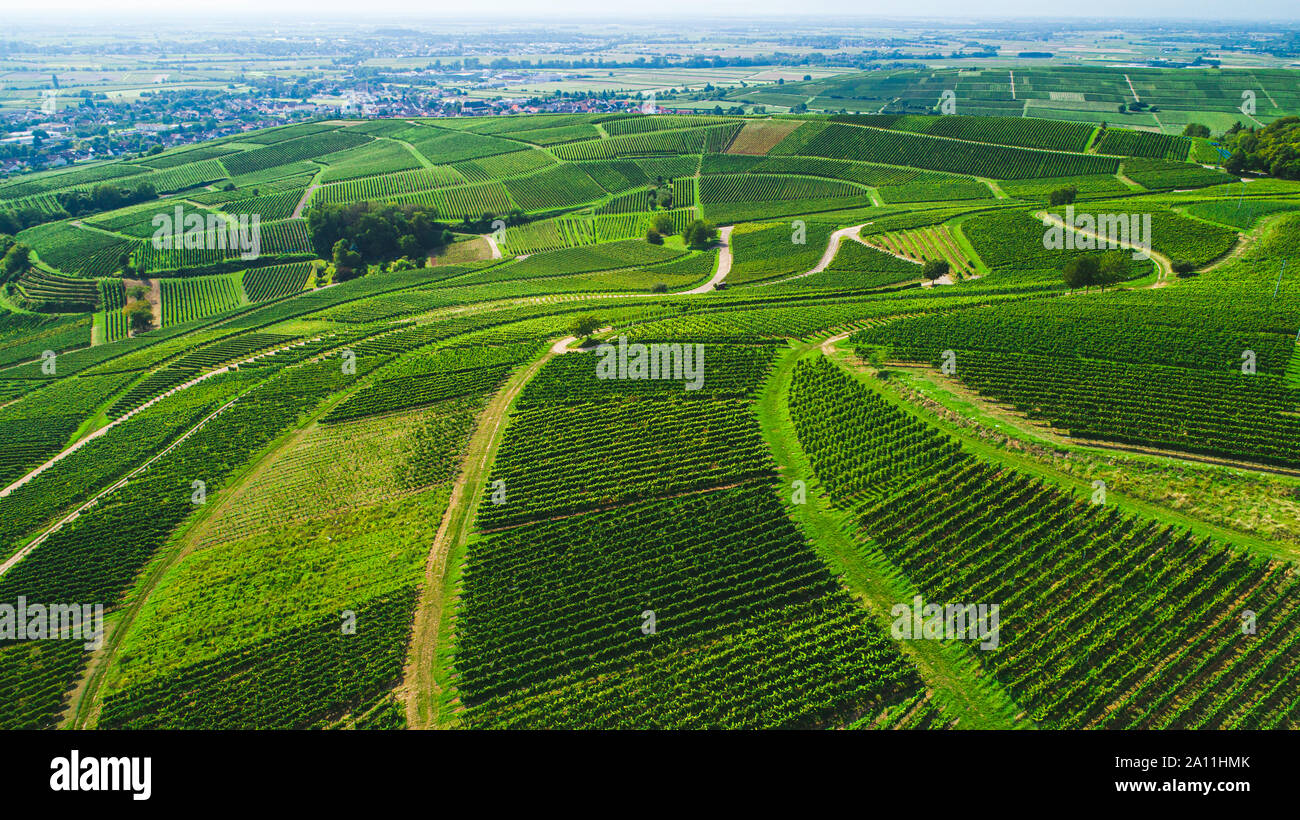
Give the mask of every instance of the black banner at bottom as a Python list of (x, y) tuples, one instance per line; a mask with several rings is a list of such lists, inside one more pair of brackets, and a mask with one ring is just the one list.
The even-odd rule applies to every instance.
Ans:
[(917, 807), (1041, 808), (1045, 805), (1183, 807), (1194, 802), (1220, 810), (1280, 799), (1290, 791), (1291, 738), (1286, 733), (881, 732), (507, 733), (451, 732), (10, 732), (0, 735), (0, 769), (8, 797), (58, 809), (112, 805), (129, 812), (162, 808), (338, 808), (364, 800), (433, 811), (466, 805), (512, 803), (619, 808), (609, 803), (611, 789), (626, 794), (619, 810), (641, 812), (653, 805), (775, 805), (774, 800), (809, 807), (829, 800), (862, 800), (864, 812), (889, 795)]

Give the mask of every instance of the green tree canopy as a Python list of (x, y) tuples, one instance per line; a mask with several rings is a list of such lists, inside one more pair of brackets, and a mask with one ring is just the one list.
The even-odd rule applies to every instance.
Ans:
[(138, 300), (132, 302), (123, 309), (133, 331), (138, 333), (148, 330), (152, 327), (153, 315), (152, 307), (147, 301)]
[(702, 220), (696, 219), (689, 224), (683, 232), (683, 238), (690, 247), (696, 249), (703, 249), (709, 247), (717, 237), (717, 228), (713, 225)]
[(938, 260), (930, 260), (924, 263), (922, 274), (925, 279), (932, 281), (936, 280), (946, 275), (950, 272), (950, 263), (946, 260), (940, 259)]
[(1072, 258), (1064, 267), (1063, 276), (1066, 286), (1072, 289), (1086, 288), (1098, 283), (1100, 274), (1100, 261), (1096, 255), (1085, 255)]
[[(436, 209), (423, 205), (362, 203), (329, 204), (311, 208), (307, 213), (308, 230), (317, 253), (325, 257), (342, 241), (367, 261), (388, 261), (400, 256), (411, 256), (410, 250), (417, 250), (415, 255), (444, 246), (452, 238), (446, 226), (438, 222)], [(401, 242), (407, 236), (413, 237), (414, 244)]]
[(575, 319), (571, 327), (573, 333), (577, 338), (582, 339), (588, 338), (603, 326), (603, 320), (596, 316), (591, 314), (579, 316)]

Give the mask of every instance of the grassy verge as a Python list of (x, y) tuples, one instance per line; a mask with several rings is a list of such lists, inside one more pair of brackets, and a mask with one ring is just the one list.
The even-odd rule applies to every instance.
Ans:
[[(852, 594), (869, 611), (880, 628), (888, 631), (892, 620), (889, 614), (893, 604), (909, 601), (919, 592), (870, 540), (846, 512), (832, 506), (798, 441), (788, 409), (789, 380), (796, 362), (805, 355), (815, 354), (817, 348), (801, 343), (782, 353), (756, 407), (763, 432), (782, 478), (782, 504), (834, 573), (840, 576)], [(914, 664), (945, 715), (963, 729), (1002, 729), (1019, 727), (1017, 706), (993, 679), (984, 675), (970, 647), (955, 642), (911, 641), (899, 643), (903, 652)], [(794, 505), (789, 490), (794, 479), (807, 482), (807, 502)]]
[[(1152, 499), (1190, 471), (1205, 471), (1219, 481), (1247, 473), (1239, 468), (1182, 460), (1172, 456), (1135, 454), (1078, 444), (1047, 434), (1026, 420), (945, 384), (942, 378), (924, 369), (891, 370), (895, 385), (910, 387), (956, 414), (1010, 440), (997, 444), (935, 411), (906, 400), (897, 387), (874, 378), (845, 345), (836, 349), (833, 358), (864, 384), (960, 440), (972, 452), (984, 459), (1040, 478), (1086, 499), (1093, 493), (1091, 477), (1104, 462), (1119, 466), (1104, 471), (1107, 475), (1120, 477), (1118, 481), (1107, 480), (1106, 501), (1125, 511), (1138, 514), (1272, 558), (1294, 560), (1300, 557), (1300, 545), (1271, 540), (1196, 516), (1195, 504), (1184, 513)], [(1279, 488), (1276, 495), (1281, 500), (1300, 491), (1300, 480), (1282, 476), (1255, 474), (1250, 479), (1266, 481)], [(1063, 470), (1034, 450), (1047, 450), (1080, 465), (1078, 472)], [(1292, 514), (1294, 510), (1281, 503), (1274, 512), (1278, 520)], [(1139, 477), (1140, 470), (1150, 470), (1150, 475)], [(1221, 497), (1211, 503), (1223, 504)]]
[(515, 372), (491, 400), (481, 415), (467, 448), (467, 456), (453, 488), (451, 498), (427, 561), (424, 585), (417, 608), (415, 629), (408, 660), (406, 689), (408, 725), (412, 728), (451, 728), (459, 722), (455, 682), (452, 672), (455, 629), (455, 613), (464, 561), (470, 545), (477, 536), (472, 531), (482, 487), (503, 437), (508, 411), (522, 388), (553, 355), (549, 350), (541, 357)]

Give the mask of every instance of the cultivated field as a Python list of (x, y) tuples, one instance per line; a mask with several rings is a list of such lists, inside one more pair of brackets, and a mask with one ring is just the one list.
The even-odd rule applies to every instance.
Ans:
[[(44, 213), (4, 245), (31, 249), (0, 306), (0, 600), (102, 603), (111, 620), (103, 642), (0, 639), (0, 728), (1300, 728), (1300, 183), (1283, 164), (1244, 172), (1197, 160), (1180, 128), (1128, 128), (1124, 115), (1085, 108), (1070, 93), (1157, 101), (1162, 125), (1221, 109), (1241, 79), (1230, 72), (1041, 67), (1007, 70), (818, 72), (816, 79), (727, 86), (730, 98), (773, 107), (765, 114), (674, 113), (325, 120), (254, 132), (148, 164), (128, 159), (0, 184), (0, 210)], [(997, 607), (975, 640), (909, 614), (916, 598), (943, 607)], [(146, 184), (156, 197), (74, 216), (55, 210), (89, 186)], [(1264, 122), (1300, 111), (1292, 72), (1253, 70)], [(256, 251), (222, 240), (256, 216)], [(649, 371), (635, 365), (639, 344), (670, 345)], [(159, 247), (156, 217), (177, 218), (178, 243)], [(932, 114), (944, 90), (956, 90), (957, 114)], [(785, 114), (797, 98), (825, 115)]]

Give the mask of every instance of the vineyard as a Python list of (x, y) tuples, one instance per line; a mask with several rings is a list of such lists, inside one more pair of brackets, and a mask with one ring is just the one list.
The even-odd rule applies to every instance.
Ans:
[(1107, 129), (1101, 139), (1097, 149), (1099, 153), (1113, 155), (1176, 160), (1185, 160), (1191, 145), (1189, 140), (1158, 133), (1115, 129)]
[(78, 313), (94, 311), (100, 299), (99, 286), (92, 280), (61, 276), (34, 269), (26, 272), (17, 280), (16, 289), (26, 307), (37, 312), (62, 313)]
[(1095, 128), (1089, 125), (1060, 121), (981, 116), (853, 115), (838, 115), (830, 119), (834, 122), (1001, 145), (1062, 151), (1081, 152), (1087, 148)]
[(860, 189), (850, 184), (801, 178), (751, 174), (747, 175), (712, 175), (703, 177), (700, 181), (700, 197), (702, 203), (718, 203), (772, 200), (797, 200), (838, 197), (852, 197), (861, 193)]
[(99, 286), (103, 311), (106, 341), (111, 342), (126, 338), (128, 334), (128, 321), (123, 311), (126, 305), (126, 301), (124, 285), (120, 280), (112, 279), (99, 280)]
[(385, 201), (402, 195), (430, 191), (442, 187), (466, 184), (466, 179), (462, 174), (447, 166), (436, 166), (432, 168), (373, 176), (322, 186), (313, 195), (312, 201), (326, 204), (356, 201)]
[(159, 280), (161, 300), (163, 328), (214, 315), (234, 308), (245, 302), (239, 277), (235, 275), (212, 276)]
[[(557, 87), (518, 107), (565, 105), (567, 113), (451, 116), (501, 103), (495, 90), (434, 89), (457, 99), (447, 116), (317, 118), (42, 172), (0, 180), (0, 215), (20, 226), (6, 239), (0, 296), (0, 600), (101, 602), (113, 627), (105, 644), (0, 638), (0, 727), (136, 729), (951, 729), (1252, 729), (1300, 727), (1297, 485), (1300, 461), (1300, 182), (1261, 172), (1231, 174), (1204, 148), (1229, 137), (1185, 139), (1175, 94), (1155, 114), (1082, 98), (1084, 80), (1127, 103), (1189, 73), (1129, 67), (1118, 85), (1104, 68), (1023, 67), (991, 69), (954, 69), (794, 67), (763, 75), (738, 64), (693, 68), (662, 84), (661, 114), (621, 113), (619, 94), (588, 111)], [(892, 609), (915, 600), (1000, 606), (997, 647), (895, 634)], [(183, 221), (259, 217), (258, 248), (247, 254), (208, 231), (179, 247), (156, 247), (153, 232), (179, 214)], [(1149, 232), (1152, 258), (1086, 240), (1119, 217)], [(590, 71), (613, 88), (668, 69)], [(959, 114), (937, 116), (936, 98), (957, 86)], [(1069, 203), (1080, 222), (1052, 236)], [(1262, 67), (1269, 93), (1293, 99)], [(403, 74), (434, 72), (419, 55)]]
[(890, 231), (870, 237), (869, 244), (897, 257), (901, 257), (919, 263), (937, 260), (947, 261), (955, 273), (960, 277), (976, 276), (976, 264), (962, 249), (947, 225), (925, 227), (907, 231)]
[[(931, 600), (1002, 601), (999, 650), (977, 656), (1039, 724), (1059, 728), (1199, 728), (1276, 725), (1288, 721), (1289, 703), (1277, 700), (1275, 684), (1289, 678), (1295, 667), (1295, 624), (1285, 615), (1297, 606), (1295, 574), (1285, 564), (1235, 554), (1220, 544), (1078, 499), (1040, 481), (983, 463), (930, 427), (880, 398), (826, 361), (800, 364), (792, 386), (791, 409), (801, 442), (838, 503), (852, 506), (861, 527)], [(1236, 628), (1242, 609), (1262, 612), (1268, 624), (1253, 641)], [(924, 507), (897, 502), (913, 493), (929, 499)], [(1253, 667), (1250, 695), (1238, 675)], [(1140, 647), (1136, 666), (1129, 653)]]
[(692, 154), (704, 151), (717, 153), (723, 151), (740, 129), (740, 123), (728, 125), (712, 126), (657, 131), (570, 143), (554, 147), (553, 153), (562, 160), (593, 160), (617, 157), (662, 154)]
[(1080, 174), (1113, 173), (1119, 169), (1118, 160), (1093, 155), (1073, 154), (1000, 146), (833, 123), (828, 125), (800, 149), (800, 153), (832, 159), (848, 159), (1002, 179), (1066, 176)]
[[(606, 456), (599, 486), (607, 502), (619, 497), (644, 499), (616, 509), (555, 518), (563, 510), (587, 509), (596, 499), (572, 494), (563, 507), (544, 510), (550, 519), (492, 534), (474, 549), (468, 559), (457, 663), (472, 726), (808, 727), (844, 721), (852, 703), (872, 714), (919, 691), (916, 676), (880, 633), (855, 614), (785, 516), (763, 474), (762, 445), (752, 438), (753, 421), (738, 415), (771, 359), (750, 351), (710, 346), (704, 354), (724, 363), (718, 393), (686, 399), (666, 384), (593, 395), (582, 386), (595, 375), (588, 353), (544, 366), (507, 434), (498, 463), (511, 464), (530, 450), (529, 462), (560, 489), (565, 474), (591, 474), (569, 457), (556, 459), (568, 440), (585, 441), (590, 455), (634, 453), (632, 458)], [(699, 464), (725, 457), (697, 480), (743, 484), (658, 500), (669, 491), (657, 453), (663, 443)], [(487, 483), (505, 482), (505, 502), (479, 506), (484, 525), (540, 515), (532, 480), (497, 467)], [(731, 452), (700, 452), (695, 425), (667, 425), (687, 406), (710, 418), (710, 438)], [(558, 439), (544, 452), (536, 452), (528, 424), (550, 412)], [(676, 707), (647, 720), (642, 692), (669, 691)], [(510, 617), (543, 590), (553, 603), (543, 620)], [(829, 679), (819, 663), (794, 663), (798, 657), (846, 658), (856, 657)], [(634, 424), (592, 426), (595, 412)], [(723, 670), (739, 660), (748, 674), (729, 678)], [(650, 610), (657, 621), (652, 635), (639, 628)], [(694, 475), (679, 461), (670, 468), (680, 476)], [(535, 636), (550, 635), (541, 652)], [(706, 698), (717, 706), (697, 707)]]
[(218, 160), (233, 177), (323, 156), (367, 142), (369, 138), (363, 135), (334, 131), (280, 141), (264, 147), (226, 156)]

